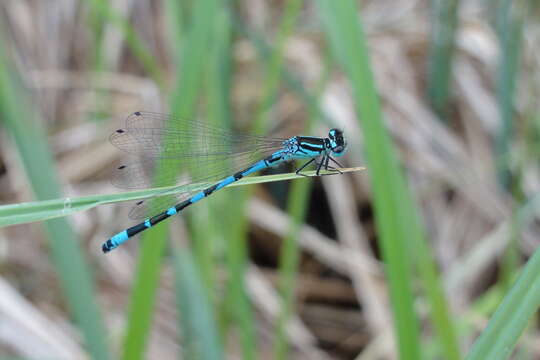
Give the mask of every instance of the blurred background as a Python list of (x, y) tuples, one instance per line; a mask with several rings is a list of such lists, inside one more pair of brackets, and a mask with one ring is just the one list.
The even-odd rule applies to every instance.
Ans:
[[(343, 162), (346, 167), (366, 166), (367, 170), (343, 175), (243, 186), (222, 191), (107, 255), (101, 253), (101, 242), (135, 223), (127, 217), (132, 204), (122, 201), (46, 221), (0, 228), (0, 356), (29, 359), (141, 358), (230, 359), (459, 359), (465, 356), (539, 243), (538, 192), (540, 188), (540, 6), (533, 0), (332, 1), (102, 0), (2, 0), (0, 8), (0, 204), (61, 199), (68, 207), (87, 196), (93, 199), (121, 191), (110, 184), (111, 173), (124, 154), (108, 142), (109, 133), (122, 126), (127, 115), (138, 110), (155, 111), (217, 124), (242, 132), (325, 136), (331, 127), (344, 128), (350, 148)], [(538, 325), (533, 321), (519, 340), (512, 356), (517, 359), (540, 359)], [(26, 205), (0, 214), (20, 216), (38, 211)], [(293, 171), (293, 165), (264, 173)]]

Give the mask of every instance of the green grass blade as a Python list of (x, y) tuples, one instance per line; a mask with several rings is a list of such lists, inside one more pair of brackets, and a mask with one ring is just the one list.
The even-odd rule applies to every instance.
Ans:
[[(0, 115), (7, 129), (14, 140), (21, 160), (36, 198), (41, 199), (47, 199), (59, 197), (61, 192), (56, 173), (53, 157), (47, 142), (47, 135), (40, 125), (39, 121), (29, 122), (29, 119), (36, 119), (37, 115), (32, 112), (32, 108), (20, 80), (4, 55), (4, 45), (0, 38)], [(95, 300), (91, 272), (78, 244), (78, 240), (69, 223), (64, 219), (56, 219), (45, 222), (45, 228), (51, 251), (52, 259), (59, 277), (61, 287), (64, 292), (70, 311), (82, 333), (86, 347), (92, 357), (96, 359), (108, 359), (109, 355), (107, 343), (105, 338), (106, 334), (101, 314)]]
[[(281, 75), (283, 78), (285, 83), (289, 88), (291, 90), (299, 96), (299, 97), (310, 110), (310, 113), (315, 115), (327, 123), (332, 125), (316, 98), (308, 92), (298, 77), (286, 68), (283, 66)], [(243, 24), (239, 18), (234, 18), (235, 20), (234, 25), (238, 32), (247, 37), (256, 49), (261, 60), (264, 61), (269, 58), (272, 51), (269, 45), (264, 40), (262, 36), (253, 29), (249, 29)]]
[(507, 189), (511, 188), (510, 170), (508, 162), (509, 158), (510, 148), (514, 132), (513, 123), (515, 104), (515, 97), (518, 74), (520, 66), (519, 62), (520, 58), (523, 25), (522, 14), (526, 5), (507, 0), (496, 0), (497, 22), (497, 31), (501, 48), (497, 80), (497, 92), (499, 111), (501, 115), (501, 126), (496, 137), (495, 148), (497, 159), (497, 167), (499, 182), (501, 186)]
[[(245, 272), (247, 261), (247, 239), (248, 224), (245, 216), (237, 216), (230, 226), (232, 243), (229, 248), (228, 261), (231, 276), (230, 280), (231, 288), (230, 295), (227, 300), (227, 307), (240, 328), (244, 359), (257, 359), (257, 347), (255, 339), (255, 331), (253, 317), (244, 284), (245, 280)], [(286, 42), (292, 33), (302, 6), (303, 0), (293, 0), (285, 3), (276, 36), (275, 45), (264, 60), (265, 72), (262, 94), (251, 129), (256, 133), (264, 133), (268, 127), (270, 107), (274, 104), (283, 72), (284, 52)], [(245, 211), (245, 205), (251, 194), (249, 190), (238, 191), (235, 209)]]
[[(158, 64), (147, 47), (131, 25), (128, 19), (124, 18), (117, 10), (115, 10), (109, 1), (101, 0), (90, 0), (86, 1), (98, 20), (101, 21), (103, 26), (107, 22), (119, 29), (122, 33), (124, 37), (126, 45), (145, 70), (160, 87), (163, 88), (164, 82), (164, 77), (160, 69)], [(98, 69), (102, 69), (103, 55), (103, 47), (99, 45), (102, 43), (101, 39), (97, 39), (98, 43), (96, 57), (96, 65)]]
[[(208, 291), (206, 296), (213, 300), (219, 321), (219, 328), (223, 343), (227, 346), (226, 342), (231, 339), (224, 331), (230, 323), (230, 319), (227, 315), (224, 298), (218, 295), (219, 291), (216, 286), (218, 274), (216, 270), (222, 268), (226, 250), (232, 242), (228, 230), (230, 218), (234, 212), (229, 211), (235, 201), (235, 191), (228, 191), (221, 194), (212, 201), (206, 203), (193, 212), (190, 218), (192, 241), (193, 251), (205, 285)], [(233, 34), (229, 12), (227, 10), (227, 3), (223, 2), (219, 9), (214, 28), (207, 74), (205, 80), (207, 99), (206, 117), (210, 123), (220, 127), (230, 129), (232, 124), (231, 102), (233, 65), (232, 54)]]
[(221, 344), (214, 313), (213, 308), (207, 296), (206, 290), (203, 286), (203, 282), (191, 255), (187, 249), (174, 249), (174, 263), (176, 286), (176, 297), (178, 305), (180, 325), (182, 336), (183, 350), (184, 358), (189, 359), (215, 360), (224, 358)]
[(445, 120), (448, 105), (451, 94), (452, 63), (455, 44), (454, 43), (457, 24), (457, 16), (459, 0), (431, 0), (432, 9), (431, 22), (431, 37), (429, 47), (427, 89), (428, 98), (435, 112)]
[(519, 337), (528, 325), (540, 305), (540, 252), (538, 249), (525, 266), (520, 276), (514, 285), (505, 297), (502, 303), (494, 314), (487, 327), (482, 333), (476, 342), (466, 359), (472, 360), (487, 359), (507, 359), (511, 354)]
[[(231, 217), (226, 231), (229, 242), (226, 255), (227, 268), (230, 275), (227, 284), (228, 290), (224, 305), (224, 313), (227, 317), (222, 330), (226, 334), (229, 327), (236, 325), (237, 327), (242, 353), (244, 359), (257, 359), (257, 347), (255, 335), (255, 321), (251, 303), (247, 294), (245, 284), (245, 273), (248, 259), (247, 236), (249, 225), (244, 216), (240, 216), (239, 209), (243, 210), (248, 200), (251, 195), (251, 191), (241, 190), (233, 190), (236, 207), (234, 210), (237, 216)], [(232, 205), (230, 205), (229, 211), (232, 211)]]
[[(403, 217), (409, 221), (410, 226), (411, 236), (416, 240), (413, 245), (417, 260), (417, 264), (430, 307), (430, 316), (435, 328), (438, 342), (447, 359), (457, 360), (462, 358), (460, 350), (456, 325), (452, 317), (443, 287), (443, 285), (430, 249), (426, 241), (423, 229), (419, 225), (415, 212), (410, 212)], [(408, 204), (408, 208), (413, 209), (414, 207), (410, 198), (403, 201)]]
[[(74, 198), (62, 198), (32, 202), (4, 205), (0, 206), (0, 227), (53, 219), (67, 216), (76, 212), (88, 210), (96, 206), (120, 202), (137, 200), (149, 198), (158, 194), (179, 194), (183, 192), (201, 190), (209, 186), (208, 183), (199, 183), (176, 187), (171, 187), (169, 191), (164, 192), (166, 188), (159, 188), (106, 195), (97, 195)], [(228, 186), (232, 187), (257, 184), (278, 181), (301, 179), (305, 177), (292, 173), (274, 175), (246, 177)], [(343, 168), (339, 170), (345, 173), (365, 170), (361, 167), (355, 168)], [(316, 177), (315, 171), (309, 171), (303, 174), (309, 177)], [(326, 174), (326, 171), (321, 171), (321, 174)]]
[[(216, 278), (218, 274), (216, 270), (222, 265), (218, 263), (223, 259), (223, 253), (230, 243), (230, 239), (225, 236), (228, 223), (224, 218), (224, 214), (228, 213), (228, 206), (235, 201), (233, 197), (234, 191), (226, 191), (220, 193), (209, 202), (204, 202), (192, 210), (187, 218), (190, 231), (192, 253), (195, 259), (197, 267), (205, 287), (206, 293), (198, 292), (199, 295), (204, 296), (201, 301), (206, 302), (210, 301), (215, 305), (218, 319), (223, 320), (221, 303), (221, 297), (216, 294)], [(228, 11), (223, 11), (226, 5), (224, 2), (219, 8), (214, 25), (210, 50), (208, 54), (208, 69), (203, 77), (205, 89), (206, 114), (201, 116), (206, 118), (208, 123), (226, 129), (230, 129), (232, 124), (230, 105), (232, 62), (232, 33)], [(186, 327), (183, 331), (190, 331)], [(222, 320), (219, 327), (223, 325)]]
[(404, 221), (403, 194), (406, 190), (403, 177), (399, 171), (390, 138), (383, 125), (377, 96), (369, 63), (367, 50), (357, 14), (358, 10), (351, 0), (338, 1), (318, 0), (319, 13), (323, 21), (327, 35), (338, 63), (342, 65), (350, 80), (353, 87), (358, 114), (364, 134), (366, 156), (373, 187), (377, 226), (384, 259), (387, 266), (387, 275), (394, 317), (397, 340), (401, 359), (418, 359), (420, 355), (420, 339), (419, 326), (413, 304), (410, 261), (407, 255), (407, 243), (411, 245), (409, 231)]
[[(387, 265), (387, 273), (399, 352), (402, 359), (418, 359), (420, 355), (420, 329), (413, 305), (411, 253), (411, 244), (420, 250), (417, 256), (431, 306), (431, 315), (439, 333), (441, 341), (450, 354), (459, 354), (452, 324), (442, 289), (418, 221), (412, 199), (401, 171), (388, 133), (383, 123), (372, 74), (369, 65), (369, 56), (354, 2), (349, 0), (339, 1), (318, 0), (319, 12), (336, 59), (343, 67), (351, 82), (361, 127), (364, 133), (365, 151), (373, 187), (376, 222), (384, 260)], [(441, 335), (449, 336), (448, 341)]]
[[(520, 275), (490, 320), (487, 326), (476, 341), (466, 358), (467, 360), (500, 359), (505, 359), (509, 358), (518, 339), (533, 318), (540, 305), (540, 250), (536, 250), (522, 270)], [(527, 205), (520, 210), (515, 218), (519, 229), (523, 223), (534, 219), (534, 214), (538, 214), (540, 207), (540, 194), (529, 201)]]
[[(140, 359), (144, 358), (144, 353), (152, 319), (152, 314), (161, 266), (161, 260), (166, 246), (167, 226), (156, 226), (146, 231), (142, 236), (140, 254), (135, 277), (134, 286), (130, 300), (129, 312), (126, 332), (123, 344), (122, 359)], [(149, 240), (154, 240), (153, 243)]]
[[(284, 359), (288, 358), (289, 350), (287, 334), (287, 325), (294, 312), (296, 283), (298, 268), (301, 252), (297, 240), (301, 226), (305, 220), (306, 215), (309, 204), (311, 188), (313, 183), (311, 181), (293, 182), (290, 188), (290, 193), (288, 198), (287, 211), (289, 215), (290, 221), (288, 232), (283, 242), (280, 253), (279, 274), (279, 285), (278, 290), (281, 296), (281, 307), (278, 319), (276, 336), (274, 344), (275, 354), (275, 358), (280, 359)], [(314, 102), (318, 104), (318, 100), (330, 77), (331, 69), (331, 61), (327, 61), (318, 83), (316, 96), (313, 97)], [(320, 115), (315, 107), (308, 103), (310, 117), (306, 127), (306, 133), (310, 133), (311, 128)]]
[(298, 235), (307, 211), (311, 186), (311, 182), (305, 181), (299, 181), (293, 183), (290, 190), (291, 194), (288, 200), (288, 213), (291, 220), (288, 233), (283, 242), (280, 254), (279, 274), (280, 280), (278, 289), (281, 296), (281, 311), (279, 315), (277, 329), (275, 344), (275, 359), (288, 359), (288, 343), (286, 327), (293, 312), (294, 297), (296, 285), (296, 277), (298, 265), (300, 257), (300, 251), (297, 241)]
[[(185, 33), (179, 34), (182, 28), (181, 9), (176, 1), (168, 0), (166, 4), (168, 11), (168, 25), (175, 30), (171, 40), (181, 38), (181, 43), (173, 41), (169, 44), (176, 63), (177, 82), (175, 90), (171, 95), (171, 113), (184, 118), (193, 118), (197, 98), (207, 59), (206, 54), (208, 53), (218, 4), (216, 0), (202, 0), (192, 2), (192, 9), (190, 15), (191, 23), (185, 27)], [(165, 226), (157, 227), (142, 235), (142, 245), (138, 270), (131, 300), (128, 331), (125, 338), (123, 358), (127, 360), (142, 358), (148, 335), (157, 285), (162, 254), (165, 248), (168, 232)], [(159, 170), (155, 176), (160, 177)]]
[(301, 10), (303, 2), (302, 0), (290, 0), (285, 3), (285, 8), (276, 38), (276, 44), (274, 49), (270, 54), (269, 60), (266, 64), (266, 72), (263, 84), (262, 99), (259, 105), (255, 119), (255, 123), (253, 129), (256, 132), (263, 132), (264, 128), (267, 124), (269, 111), (275, 100), (279, 83), (280, 83), (283, 66), (284, 56), (284, 47), (287, 39), (292, 33), (297, 18)]

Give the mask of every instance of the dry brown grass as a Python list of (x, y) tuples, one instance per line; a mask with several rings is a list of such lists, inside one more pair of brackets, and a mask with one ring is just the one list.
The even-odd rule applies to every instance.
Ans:
[[(432, 113), (425, 96), (427, 52), (429, 37), (429, 14), (427, 1), (365, 1), (362, 13), (371, 51), (371, 60), (387, 123), (420, 208), (454, 313), (475, 329), (464, 333), (461, 346), (464, 351), (488, 319), (470, 306), (501, 279), (501, 263), (512, 237), (512, 215), (540, 191), (539, 151), (540, 39), (538, 16), (525, 19), (514, 121), (515, 128), (508, 159), (520, 196), (497, 185), (494, 139), (500, 127), (496, 80), (500, 47), (484, 1), (462, 1), (452, 82), (451, 115), (445, 124)], [(121, 155), (107, 141), (107, 136), (125, 115), (139, 109), (167, 111), (167, 100), (126, 48), (124, 36), (111, 23), (103, 29), (104, 71), (97, 73), (92, 64), (96, 49), (84, 2), (13, 0), (0, 3), (0, 21), (11, 55), (28, 88), (33, 92), (37, 111), (47, 126), (65, 193), (71, 197), (112, 192), (107, 171)], [(315, 186), (307, 223), (298, 238), (303, 251), (298, 287), (297, 315), (289, 328), (294, 358), (345, 358), (372, 359), (395, 358), (391, 337), (391, 315), (371, 210), (370, 189), (366, 175), (360, 172), (353, 177), (328, 177)], [(85, 352), (67, 313), (53, 268), (47, 258), (45, 241), (38, 225), (23, 225), (0, 230), (1, 277), (0, 290), (0, 354), (28, 357), (85, 358)], [(247, 281), (249, 293), (256, 308), (261, 358), (271, 358), (273, 329), (278, 312), (275, 267), (280, 238), (286, 234), (287, 214), (262, 190), (249, 204), (253, 258)], [(99, 297), (112, 338), (121, 336), (135, 263), (135, 252), (119, 252), (113, 261), (99, 253), (99, 244), (117, 230), (117, 223), (124, 221), (128, 206), (117, 205), (74, 215), (70, 220), (83, 242), (94, 269)], [(286, 66), (312, 90), (324, 68), (323, 38), (312, 3), (308, 2), (293, 36), (286, 43)], [(131, 22), (140, 37), (146, 41), (168, 80), (174, 72), (166, 45), (161, 1), (121, 0), (111, 2)], [(234, 113), (240, 123), (248, 122), (259, 100), (262, 74), (256, 50), (248, 40), (239, 37), (234, 43)], [(168, 359), (178, 355), (179, 343), (170, 268), (164, 271), (147, 358)], [(322, 108), (348, 132), (360, 133), (346, 78), (334, 71), (321, 99)], [(12, 142), (2, 135), (0, 159), (1, 203), (32, 200)], [(262, 29), (265, 37), (271, 41), (280, 15), (281, 1), (242, 1), (238, 19), (252, 28)], [(307, 118), (306, 108), (284, 87), (270, 115), (277, 121), (293, 122)], [(539, 221), (533, 214), (526, 222), (517, 244), (517, 257), (521, 263), (538, 247)], [(540, 357), (537, 329), (533, 327), (520, 344), (534, 358)], [(354, 167), (363, 163), (361, 151), (352, 151), (345, 163)], [(226, 351), (233, 358), (240, 352), (233, 340)], [(88, 121), (101, 113), (111, 114), (102, 122)], [(360, 150), (361, 139), (353, 139), (353, 149)], [(419, 300), (420, 313), (427, 312)]]

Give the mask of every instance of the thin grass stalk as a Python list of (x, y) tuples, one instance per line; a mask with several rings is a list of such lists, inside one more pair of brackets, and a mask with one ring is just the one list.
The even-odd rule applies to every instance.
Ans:
[[(131, 301), (127, 332), (124, 342), (123, 353), (123, 359), (142, 359), (144, 352), (150, 327), (153, 308), (157, 287), (160, 266), (168, 235), (168, 229), (165, 225), (147, 230), (142, 236), (141, 251)], [(171, 95), (171, 105), (172, 113), (184, 118), (191, 118), (194, 113), (196, 100), (201, 81), (201, 75), (205, 64), (204, 60), (210, 38), (216, 9), (216, 0), (203, 0), (195, 3), (191, 14), (193, 21), (180, 44), (172, 43), (173, 55), (176, 59), (178, 79), (175, 91)], [(181, 22), (180, 18), (181, 14), (168, 12), (171, 28), (178, 30)], [(172, 9), (179, 10), (172, 0), (166, 4)], [(155, 176), (160, 177), (159, 168)]]
[(99, 0), (89, 0), (87, 3), (91, 10), (90, 22), (96, 22), (95, 26), (99, 33), (96, 35), (96, 52), (94, 56), (94, 64), (98, 71), (104, 69), (103, 44), (102, 38), (99, 35), (103, 33), (103, 26), (108, 23), (118, 28), (122, 33), (127, 47), (145, 70), (162, 90), (165, 85), (164, 76), (156, 60), (152, 55), (148, 48), (137, 34), (131, 23), (114, 9), (109, 1)]
[[(523, 26), (521, 7), (508, 0), (499, 0), (496, 4), (496, 26), (501, 50), (497, 78), (497, 93), (501, 127), (496, 137), (495, 150), (497, 169), (497, 175), (500, 186), (518, 196), (521, 191), (520, 187), (521, 181), (519, 174), (512, 176), (510, 166), (510, 148), (514, 134), (513, 120), (514, 116), (516, 86), (519, 73), (519, 66)], [(509, 286), (512, 275), (517, 271), (519, 264), (519, 248), (518, 241), (520, 229), (515, 226), (517, 222), (513, 221), (513, 231), (511, 240), (503, 256), (502, 267), (502, 279)], [(516, 201), (520, 201), (514, 195)]]
[(292, 184), (288, 200), (287, 211), (290, 221), (287, 235), (283, 242), (280, 253), (279, 266), (279, 285), (278, 290), (281, 297), (281, 310), (278, 319), (276, 339), (274, 345), (275, 359), (287, 359), (289, 350), (288, 345), (289, 341), (286, 334), (287, 325), (293, 313), (296, 282), (299, 261), (301, 254), (297, 241), (298, 234), (305, 218), (309, 201), (309, 196), (312, 185), (311, 181), (297, 181)]
[[(522, 269), (521, 273), (510, 290), (506, 294), (503, 300), (478, 338), (466, 358), (467, 360), (506, 359), (511, 355), (519, 338), (530, 322), (540, 306), (540, 248), (533, 255)], [(532, 219), (540, 213), (540, 195), (536, 195), (517, 213), (516, 218), (519, 228), (522, 228), (528, 219)]]
[[(226, 302), (216, 293), (215, 278), (219, 263), (225, 256), (228, 247), (232, 240), (229, 236), (230, 232), (228, 228), (230, 217), (236, 210), (233, 192), (224, 192), (211, 201), (207, 203), (207, 217), (204, 221), (206, 226), (194, 226), (192, 232), (196, 248), (201, 246), (201, 251), (197, 251), (197, 256), (210, 297), (214, 296), (213, 300), (217, 309), (219, 321), (219, 328), (221, 332), (223, 343), (231, 339), (226, 335), (232, 319), (227, 313)], [(208, 121), (223, 128), (231, 128), (233, 123), (230, 99), (232, 91), (231, 77), (232, 73), (232, 27), (227, 3), (223, 2), (220, 6), (219, 12), (216, 18), (212, 48), (207, 80), (207, 89), (208, 99), (207, 113)]]
[[(47, 136), (31, 106), (28, 96), (22, 87), (21, 82), (4, 52), (5, 44), (0, 36), (0, 111), (4, 123), (14, 141), (34, 194), (37, 199), (47, 199), (59, 197), (61, 191), (54, 164), (53, 156), (47, 142)], [(70, 311), (78, 327), (82, 333), (86, 347), (91, 356), (96, 359), (109, 359), (109, 352), (105, 337), (106, 333), (101, 314), (95, 299), (91, 272), (79, 246), (77, 237), (68, 221), (64, 219), (55, 219), (44, 222), (47, 239), (50, 246), (52, 261), (59, 277), (60, 285), (64, 293)], [(28, 119), (36, 119), (31, 124)]]
[[(275, 357), (278, 359), (284, 359), (288, 358), (289, 351), (288, 340), (286, 333), (287, 325), (294, 312), (295, 292), (298, 269), (301, 252), (297, 242), (300, 229), (305, 220), (307, 211), (309, 207), (309, 196), (313, 185), (312, 181), (292, 182), (288, 198), (287, 209), (290, 221), (288, 232), (283, 242), (279, 257), (280, 261), (278, 270), (279, 274), (279, 283), (278, 288), (281, 298), (281, 307), (277, 325), (277, 332), (274, 344)], [(331, 66), (330, 65), (331, 60), (327, 57), (326, 65), (319, 81), (317, 88), (317, 103), (320, 96), (329, 79)], [(309, 115), (305, 133), (309, 134), (318, 116), (318, 110), (307, 103)]]
[(336, 59), (340, 62), (350, 79), (365, 144), (366, 157), (372, 180), (377, 227), (383, 255), (386, 264), (395, 323), (394, 325), (401, 359), (417, 359), (420, 355), (420, 331), (413, 304), (413, 296), (411, 259), (414, 258), (420, 271), (431, 309), (430, 315), (438, 334), (440, 343), (450, 358), (459, 359), (459, 348), (455, 331), (439, 276), (416, 211), (411, 194), (401, 173), (392, 143), (383, 123), (372, 74), (370, 70), (366, 43), (354, 3), (350, 1), (331, 2), (323, 0), (318, 0), (319, 7)]
[[(77, 212), (89, 210), (97, 206), (121, 202), (139, 200), (163, 194), (164, 188), (154, 188), (145, 190), (119, 193), (104, 195), (104, 194), (80, 197), (61, 198), (48, 200), (4, 205), (0, 205), (0, 227), (48, 220), (68, 216)], [(270, 182), (300, 179), (304, 179), (304, 176), (300, 176), (293, 173), (285, 173), (283, 174), (261, 176), (252, 176), (244, 178), (228, 186), (233, 188), (239, 186), (259, 184)], [(186, 192), (198, 191), (208, 187), (208, 183), (199, 183), (188, 186), (174, 187), (170, 194), (180, 194)], [(356, 168), (351, 168), (341, 169), (342, 172), (352, 172), (364, 170), (361, 166)], [(308, 171), (303, 175), (312, 177), (316, 176), (316, 171)]]
[[(191, 241), (198, 267), (206, 287), (206, 295), (214, 305), (219, 319), (218, 324), (223, 344), (232, 337), (226, 336), (228, 327), (231, 323), (231, 317), (226, 314), (225, 302), (217, 291), (216, 284), (217, 271), (231, 240), (227, 235), (229, 231), (229, 214), (233, 214), (236, 210), (232, 192), (228, 190), (214, 195), (210, 201), (204, 202), (195, 209), (193, 209), (189, 218), (191, 226)], [(226, 11), (226, 3), (220, 4), (213, 31), (214, 31), (209, 58), (208, 70), (205, 77), (205, 94), (207, 94), (206, 121), (222, 128), (231, 128), (232, 124), (230, 104), (232, 60), (232, 31), (228, 11)]]
[(427, 93), (431, 106), (441, 119), (447, 120), (449, 101), (451, 97), (452, 64), (455, 45), (455, 35), (457, 27), (457, 16), (459, 4), (459, 0), (432, 0), (431, 3), (432, 10), (431, 15), (431, 36), (429, 45), (428, 62)]
[(175, 284), (177, 305), (180, 315), (180, 326), (182, 334), (182, 348), (183, 358), (188, 359), (215, 360), (224, 359), (225, 355), (223, 349), (217, 329), (216, 319), (212, 305), (207, 295), (207, 289), (203, 286), (204, 282), (193, 260), (195, 258), (188, 249), (173, 247), (173, 261), (175, 273)]
[(366, 43), (355, 3), (349, 0), (337, 1), (319, 0), (317, 3), (327, 37), (337, 62), (342, 66), (352, 85), (355, 103), (364, 137), (366, 156), (372, 182), (377, 226), (383, 257), (387, 267), (387, 275), (395, 323), (394, 325), (400, 357), (404, 359), (418, 359), (420, 355), (420, 335), (419, 326), (413, 304), (411, 264), (407, 249), (415, 241), (410, 241), (410, 230), (405, 221), (408, 217), (403, 200), (403, 194), (408, 192), (396, 158), (390, 138), (383, 124), (372, 73), (370, 69)]
[[(228, 262), (229, 266), (231, 290), (227, 299), (227, 307), (230, 313), (238, 319), (240, 327), (244, 358), (249, 359), (256, 358), (257, 350), (251, 312), (246, 310), (250, 307), (245, 291), (244, 283), (247, 260), (247, 248), (246, 241), (248, 226), (246, 216), (238, 216), (230, 226), (232, 239), (234, 240), (229, 248)], [(256, 133), (263, 133), (269, 121), (268, 116), (268, 110), (275, 100), (283, 67), (283, 55), (285, 42), (291, 34), (302, 5), (302, 0), (294, 0), (285, 3), (285, 7), (282, 20), (280, 23), (276, 38), (276, 45), (269, 55), (269, 61), (265, 63), (266, 71), (261, 100), (251, 130)], [(247, 189), (235, 193), (236, 211), (245, 211), (245, 205), (253, 190)]]
[[(323, 122), (329, 126), (333, 126), (331, 119), (320, 105), (316, 97), (308, 91), (299, 78), (299, 77), (285, 67), (283, 67), (281, 76), (289, 90), (296, 94), (309, 110), (314, 115)], [(242, 22), (240, 18), (236, 17), (231, 13), (232, 18), (235, 29), (249, 40), (257, 51), (260, 59), (264, 62), (271, 57), (271, 48), (264, 40), (263, 36), (255, 29), (248, 29)]]
[[(208, 69), (205, 81), (205, 94), (207, 94), (207, 103), (206, 122), (217, 126), (226, 129), (231, 127), (231, 119), (229, 97), (231, 90), (230, 78), (231, 64), (231, 32), (228, 14), (223, 10), (221, 5), (214, 26), (213, 40), (209, 54), (209, 60)], [(230, 198), (226, 191), (225, 194), (220, 194), (192, 211), (193, 216), (190, 217), (192, 242), (195, 256), (210, 296), (211, 291), (215, 289), (214, 277), (217, 264), (215, 260), (217, 242), (223, 235), (222, 229), (227, 225), (220, 214), (227, 213), (226, 207), (231, 204), (223, 199)]]
[(276, 37), (274, 50), (270, 53), (270, 59), (266, 65), (266, 69), (262, 92), (263, 96), (258, 108), (255, 118), (254, 128), (255, 132), (261, 132), (266, 129), (263, 127), (269, 122), (268, 116), (270, 107), (274, 104), (278, 89), (278, 86), (281, 80), (281, 75), (283, 67), (285, 43), (292, 33), (294, 29), (294, 25), (299, 15), (302, 8), (303, 0), (290, 0), (285, 3), (285, 7), (283, 15)]
[(510, 146), (514, 133), (513, 122), (514, 116), (516, 85), (519, 72), (519, 63), (520, 59), (523, 25), (523, 19), (524, 5), (520, 6), (519, 2), (515, 2), (507, 0), (498, 0), (496, 3), (496, 24), (497, 32), (501, 49), (497, 77), (497, 90), (498, 104), (500, 115), (500, 126), (495, 143), (495, 148), (498, 180), (502, 188), (507, 189), (511, 189), (511, 183), (509, 163)]
[(246, 291), (245, 276), (248, 256), (247, 241), (247, 234), (250, 226), (243, 216), (239, 216), (251, 194), (250, 190), (239, 190), (232, 190), (230, 196), (234, 197), (236, 206), (234, 212), (236, 216), (229, 217), (229, 224), (225, 230), (226, 236), (230, 241), (229, 245), (226, 249), (226, 260), (229, 277), (227, 286), (228, 290), (224, 304), (223, 325), (222, 330), (226, 333), (228, 328), (236, 325), (238, 328), (242, 353), (244, 359), (257, 359), (257, 348), (256, 331), (252, 305)]

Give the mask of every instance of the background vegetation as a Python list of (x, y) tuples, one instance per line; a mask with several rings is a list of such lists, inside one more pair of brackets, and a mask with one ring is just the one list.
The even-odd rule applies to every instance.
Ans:
[[(103, 0), (71, 1), (12, 0), (0, 2), (0, 262), (0, 355), (20, 358), (171, 359), (271, 358), (286, 359), (539, 359), (539, 330), (534, 317), (540, 301), (539, 209), (540, 171), (540, 7), (534, 0), (456, 1), (251, 0), (247, 1)], [(157, 111), (216, 124), (244, 132), (325, 135), (330, 127), (344, 128), (350, 145), (345, 166), (367, 166), (367, 171), (327, 177), (249, 185), (221, 191), (176, 218), (105, 256), (100, 249), (102, 241), (132, 224), (127, 218), (133, 194), (119, 192), (110, 185), (110, 173), (123, 155), (106, 140), (129, 113), (139, 110)]]

